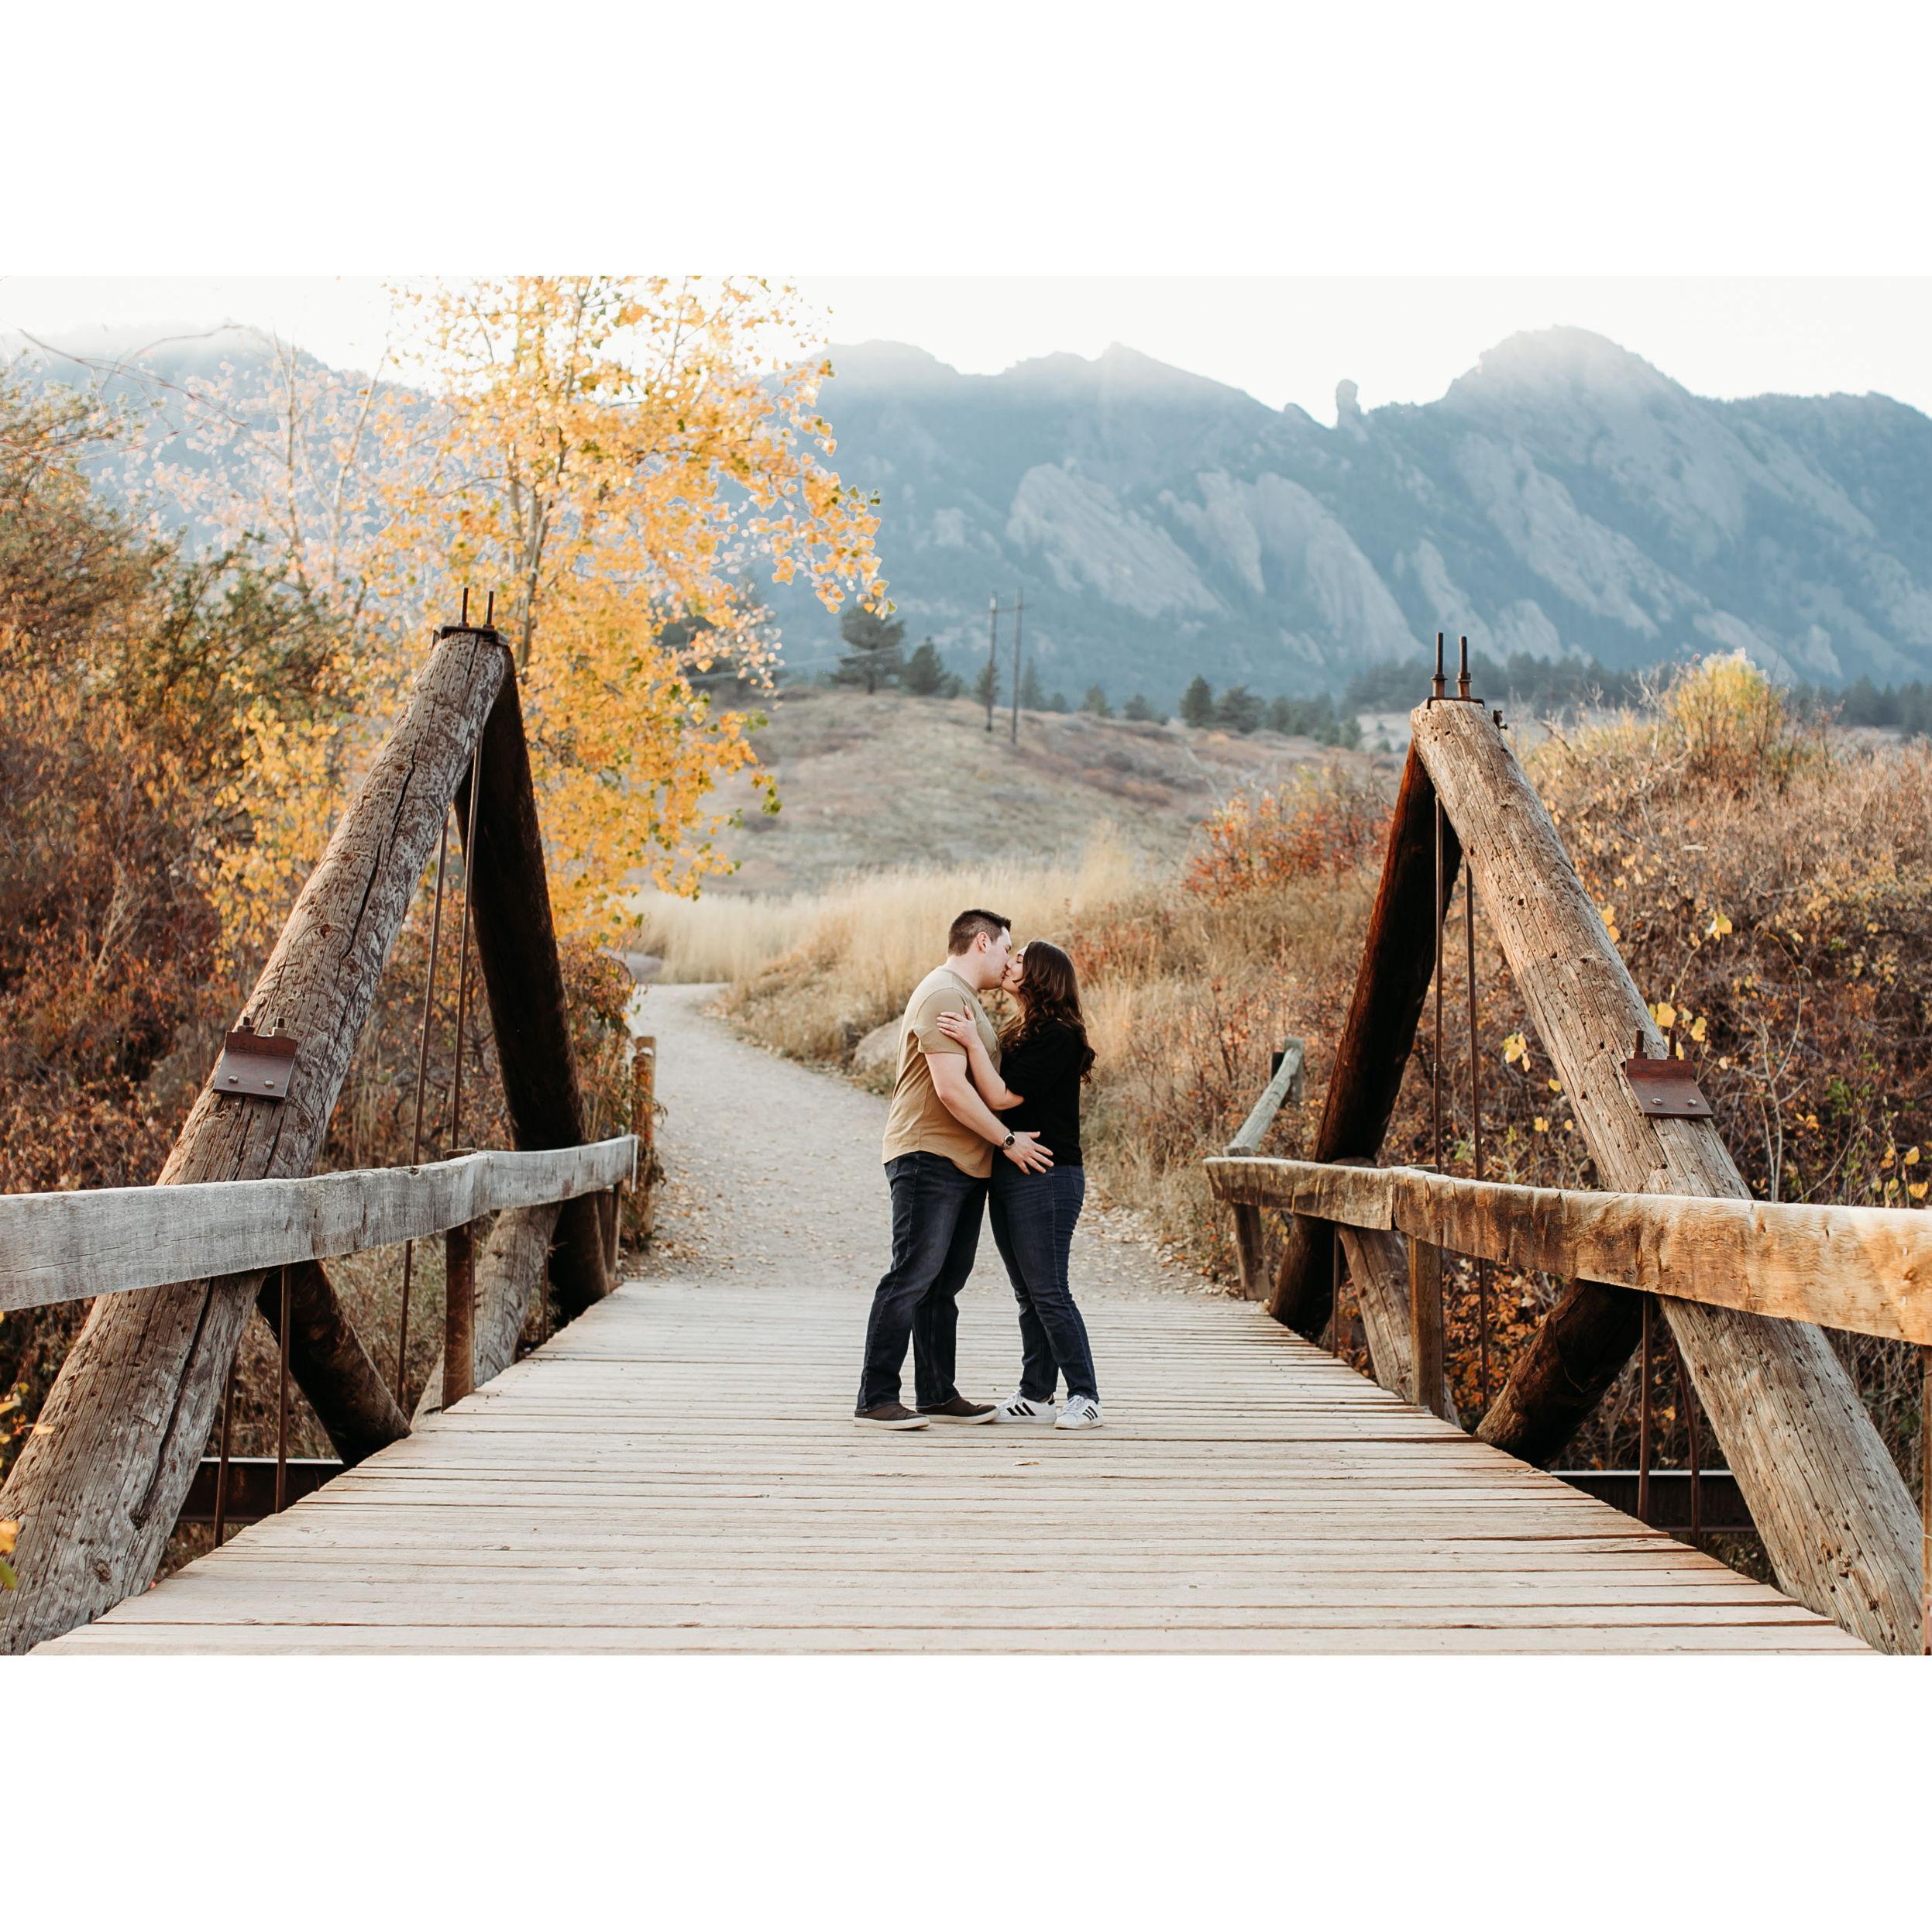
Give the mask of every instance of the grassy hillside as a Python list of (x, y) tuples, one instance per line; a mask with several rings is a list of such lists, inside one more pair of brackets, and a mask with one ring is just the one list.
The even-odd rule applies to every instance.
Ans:
[(811, 689), (785, 692), (767, 710), (771, 722), (755, 738), (761, 757), (777, 776), (782, 810), (765, 816), (742, 779), (724, 793), (728, 803), (743, 806), (744, 823), (720, 841), (741, 869), (706, 893), (767, 893), (820, 889), (854, 869), (893, 866), (1074, 860), (1104, 830), (1123, 851), (1153, 861), (1177, 858), (1195, 827), (1235, 791), (1277, 783), (1300, 766), (1340, 763), (1353, 772), (1397, 771), (1394, 756), (1342, 751), (1263, 731), (1248, 736), (1070, 714), (1022, 712), (1016, 746), (1002, 709), (989, 737), (983, 706), (966, 701)]

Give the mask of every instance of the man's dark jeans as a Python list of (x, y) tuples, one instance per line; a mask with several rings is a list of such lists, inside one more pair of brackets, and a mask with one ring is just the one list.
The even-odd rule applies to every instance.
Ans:
[(868, 1322), (858, 1412), (899, 1400), (902, 1365), (909, 1336), (914, 1356), (916, 1401), (921, 1408), (944, 1404), (959, 1394), (954, 1384), (958, 1293), (971, 1273), (987, 1191), (987, 1181), (967, 1175), (945, 1156), (917, 1150), (885, 1163), (892, 1204), (892, 1263), (876, 1288)]
[(997, 1162), (991, 1191), (991, 1219), (995, 1241), (1006, 1266), (1019, 1305), (1023, 1356), (1019, 1393), (1036, 1403), (1051, 1401), (1059, 1375), (1064, 1375), (1069, 1398), (1086, 1396), (1098, 1402), (1098, 1394), (1085, 1325), (1071, 1292), (1068, 1276), (1071, 1241), (1085, 1198), (1085, 1169), (1079, 1166), (1055, 1167), (1037, 1173), (1024, 1173), (1009, 1162)]

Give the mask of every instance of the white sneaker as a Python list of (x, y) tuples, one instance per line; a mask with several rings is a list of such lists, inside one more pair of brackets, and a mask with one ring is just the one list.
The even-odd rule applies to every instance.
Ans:
[(998, 1422), (1026, 1422), (1050, 1425), (1054, 1422), (1054, 1412), (1050, 1401), (1043, 1403), (1036, 1402), (1016, 1392), (998, 1404), (994, 1419)]
[(1070, 1397), (1062, 1408), (1054, 1425), (1057, 1429), (1080, 1429), (1102, 1426), (1102, 1418), (1099, 1404), (1090, 1397)]

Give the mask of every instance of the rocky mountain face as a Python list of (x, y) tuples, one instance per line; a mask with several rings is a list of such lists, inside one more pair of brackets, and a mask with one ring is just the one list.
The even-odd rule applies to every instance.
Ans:
[[(911, 641), (929, 634), (968, 674), (986, 650), (988, 599), (1025, 591), (1027, 648), (1047, 685), (1077, 693), (1091, 682), (1169, 701), (1195, 674), (1292, 694), (1336, 686), (1367, 663), (1425, 655), (1440, 628), (1494, 655), (1580, 654), (1621, 669), (1738, 647), (1778, 674), (1830, 686), (1865, 674), (1883, 683), (1932, 673), (1932, 419), (1880, 396), (1701, 399), (1614, 343), (1580, 329), (1518, 335), (1487, 353), (1437, 402), (1362, 411), (1344, 383), (1334, 428), (1116, 345), (1095, 360), (1056, 354), (991, 376), (961, 375), (918, 349), (884, 342), (835, 349), (823, 407), (837, 431), (841, 476), (880, 493), (884, 568)], [(791, 659), (807, 669), (837, 654), (834, 624), (807, 596), (774, 592)]]
[[(1705, 400), (1600, 335), (1556, 328), (1510, 338), (1432, 403), (1363, 411), (1343, 383), (1334, 428), (1116, 345), (1095, 359), (1054, 354), (989, 376), (960, 374), (920, 349), (881, 342), (833, 349), (836, 375), (821, 396), (847, 481), (880, 493), (883, 566), (912, 642), (930, 634), (965, 676), (985, 661), (988, 598), (1024, 590), (1026, 652), (1049, 691), (1101, 683), (1117, 702), (1136, 689), (1170, 705), (1197, 672), (1270, 696), (1336, 689), (1365, 665), (1412, 658), (1423, 679), (1435, 631), (1465, 632), (1488, 655), (1577, 654), (1621, 669), (1737, 647), (1777, 674), (1825, 685), (1932, 676), (1932, 419), (1879, 395)], [(107, 391), (169, 419), (180, 386), (228, 363), (269, 381), (262, 346), (245, 331), (109, 346), (82, 363), (28, 356), (14, 373), (43, 382), (107, 378)], [(806, 675), (838, 656), (836, 623), (801, 586), (766, 586), (792, 664)], [(223, 459), (177, 438), (167, 454), (191, 470)]]

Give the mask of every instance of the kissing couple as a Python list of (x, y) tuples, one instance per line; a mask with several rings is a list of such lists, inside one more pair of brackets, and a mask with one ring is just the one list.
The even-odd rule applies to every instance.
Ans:
[[(946, 957), (913, 990), (900, 1024), (898, 1071), (882, 1149), (891, 1199), (891, 1264), (875, 1290), (854, 1421), (864, 1426), (905, 1431), (940, 1423), (1033, 1422), (1069, 1430), (1100, 1426), (1102, 1418), (1086, 1329), (1068, 1284), (1070, 1245), (1085, 1195), (1080, 1141), (1081, 1088), (1092, 1066), (1073, 964), (1063, 949), (1038, 939), (1016, 952), (1009, 919), (975, 908), (951, 922)], [(989, 1207), (993, 1235), (1018, 1302), (1022, 1366), (1016, 1392), (997, 1404), (965, 1398), (954, 1383), (958, 1293), (971, 1273), (984, 1209)], [(997, 988), (1013, 996), (1019, 1016), (1002, 1037), (981, 1005), (981, 995)], [(901, 1403), (901, 1373), (909, 1339), (914, 1357), (916, 1408)], [(1067, 1397), (1055, 1415), (1054, 1389), (1064, 1377)]]

